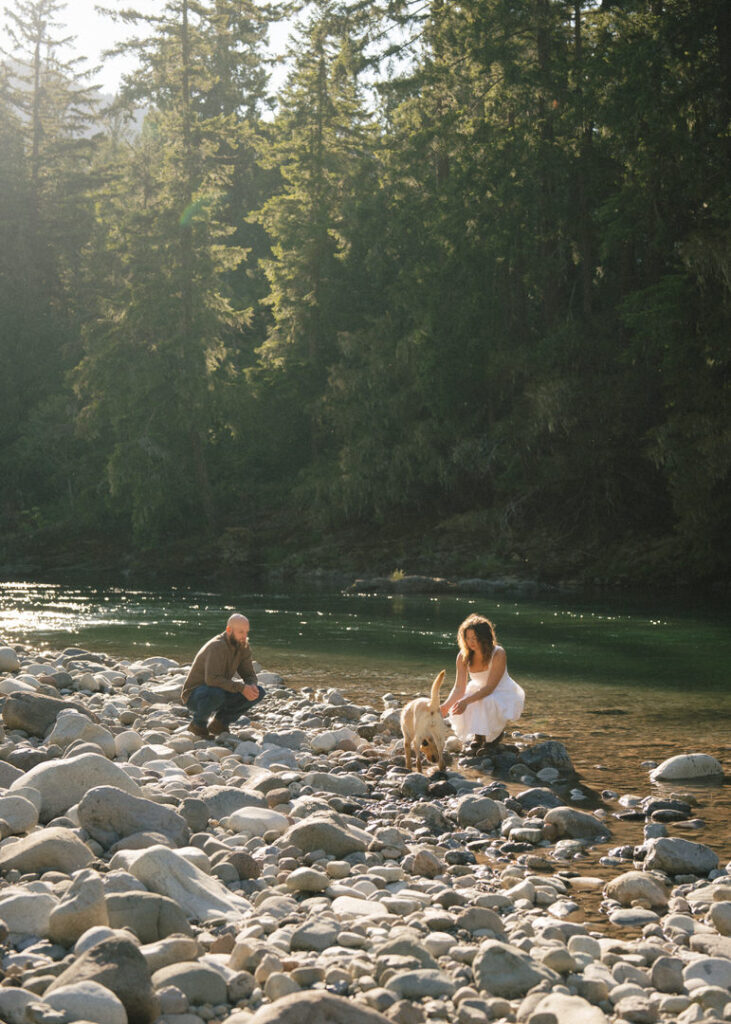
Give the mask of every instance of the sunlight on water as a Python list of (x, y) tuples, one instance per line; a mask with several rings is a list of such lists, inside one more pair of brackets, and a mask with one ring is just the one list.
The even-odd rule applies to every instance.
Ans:
[[(598, 793), (607, 786), (623, 792), (649, 792), (646, 759), (661, 760), (676, 753), (704, 750), (729, 766), (731, 750), (731, 633), (725, 608), (624, 599), (489, 600), (466, 596), (425, 597), (392, 595), (375, 596), (310, 593), (218, 593), (178, 586), (159, 590), (77, 587), (19, 582), (0, 584), (0, 642), (52, 650), (74, 645), (133, 659), (159, 653), (187, 664), (203, 642), (224, 628), (229, 613), (238, 609), (249, 615), (254, 656), (296, 688), (339, 688), (351, 698), (380, 707), (380, 697), (390, 691), (401, 697), (427, 692), (432, 679), (444, 667), (453, 679), (456, 627), (468, 613), (479, 610), (492, 617), (508, 654), (509, 670), (527, 691), (526, 711), (519, 725), (522, 733), (542, 733), (565, 743), (587, 789)], [(700, 793), (700, 813), (708, 825), (697, 837), (727, 856), (731, 831), (731, 796), (727, 785), (712, 793)]]

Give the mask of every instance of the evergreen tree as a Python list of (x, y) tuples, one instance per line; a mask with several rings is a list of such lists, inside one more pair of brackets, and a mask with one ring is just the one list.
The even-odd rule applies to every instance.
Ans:
[[(170, 528), (211, 532), (219, 520), (216, 490), (210, 471), (211, 452), (226, 426), (221, 417), (221, 392), (226, 378), (227, 350), (247, 320), (247, 312), (232, 305), (230, 279), (245, 254), (230, 241), (233, 228), (225, 218), (234, 160), (241, 138), (237, 113), (211, 97), (221, 83), (209, 72), (213, 54), (221, 52), (217, 32), (227, 13), (239, 16), (246, 5), (234, 0), (209, 5), (173, 0), (151, 19), (127, 11), (125, 19), (149, 25), (151, 34), (130, 44), (141, 60), (141, 70), (126, 81), (123, 97), (151, 103), (142, 134), (117, 170), (123, 185), (105, 198), (103, 245), (114, 257), (100, 285), (100, 316), (86, 333), (86, 355), (80, 366), (77, 386), (86, 403), (85, 424), (94, 431), (111, 428), (109, 474), (112, 497), (128, 502), (136, 536), (148, 542)], [(252, 61), (252, 53), (230, 51), (232, 61)], [(252, 96), (241, 104), (255, 109), (259, 98)]]

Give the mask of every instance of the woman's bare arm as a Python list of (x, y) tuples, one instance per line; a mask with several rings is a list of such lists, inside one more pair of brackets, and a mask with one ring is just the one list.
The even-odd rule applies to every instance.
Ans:
[(478, 690), (466, 697), (461, 697), (454, 702), (452, 712), (457, 715), (462, 714), (468, 705), (483, 699), (494, 691), (504, 675), (506, 668), (506, 653), (502, 647), (496, 647), (492, 656), (489, 669), (488, 677), (484, 685)]

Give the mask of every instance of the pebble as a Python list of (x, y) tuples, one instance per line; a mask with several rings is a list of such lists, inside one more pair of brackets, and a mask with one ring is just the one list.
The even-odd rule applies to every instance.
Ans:
[[(447, 773), (408, 773), (393, 744), (400, 736), (398, 702), (389, 697), (384, 711), (353, 704), (343, 693), (289, 690), (273, 672), (259, 674), (268, 694), (253, 720), (210, 742), (187, 733), (188, 713), (176, 703), (186, 668), (164, 657), (131, 662), (79, 650), (38, 653), (0, 647), (0, 691), (5, 692), (0, 759), (0, 941), (5, 940), (0, 1019), (25, 1024), (30, 1003), (39, 1022), (67, 1019), (112, 1024), (245, 1024), (425, 1024), (434, 1020), (476, 1024), (497, 1020), (592, 1024), (676, 1020), (683, 1024), (725, 1015), (731, 981), (731, 877), (714, 849), (676, 836), (673, 830), (688, 824), (697, 800), (686, 794), (601, 794), (631, 815), (621, 826), (638, 830), (610, 855), (599, 846), (611, 838), (611, 806), (579, 811), (564, 801), (590, 795), (585, 787), (566, 797), (577, 780), (566, 748), (554, 739), (516, 734), (518, 747), (502, 746), (490, 762), (499, 778), (480, 777), (488, 762), (467, 760), (450, 740), (451, 764)], [(580, 863), (595, 852), (596, 876)], [(710, 768), (704, 755), (692, 755), (696, 767)]]

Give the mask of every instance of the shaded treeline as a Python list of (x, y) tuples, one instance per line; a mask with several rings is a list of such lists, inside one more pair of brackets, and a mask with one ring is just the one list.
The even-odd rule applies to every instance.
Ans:
[[(174, 541), (245, 564), (274, 562), (302, 549), (347, 562), (357, 535), (428, 560), (451, 550), (464, 573), (483, 573), (511, 558), (536, 570), (645, 579), (713, 579), (728, 566), (730, 432), (728, 412), (729, 204), (728, 186), (731, 13), (727, 0), (520, 0), (315, 1), (300, 9), (284, 84), (272, 102), (266, 43), (269, 23), (285, 11), (248, 0), (168, 0), (153, 19), (133, 15), (138, 68), (111, 109), (99, 104), (77, 64), (62, 60), (63, 5), (56, 0), (16, 0), (0, 96), (0, 411), (0, 463), (3, 558), (38, 545), (61, 552), (94, 538), (119, 550), (154, 551)], [(132, 104), (145, 112), (140, 129), (124, 117)]]

